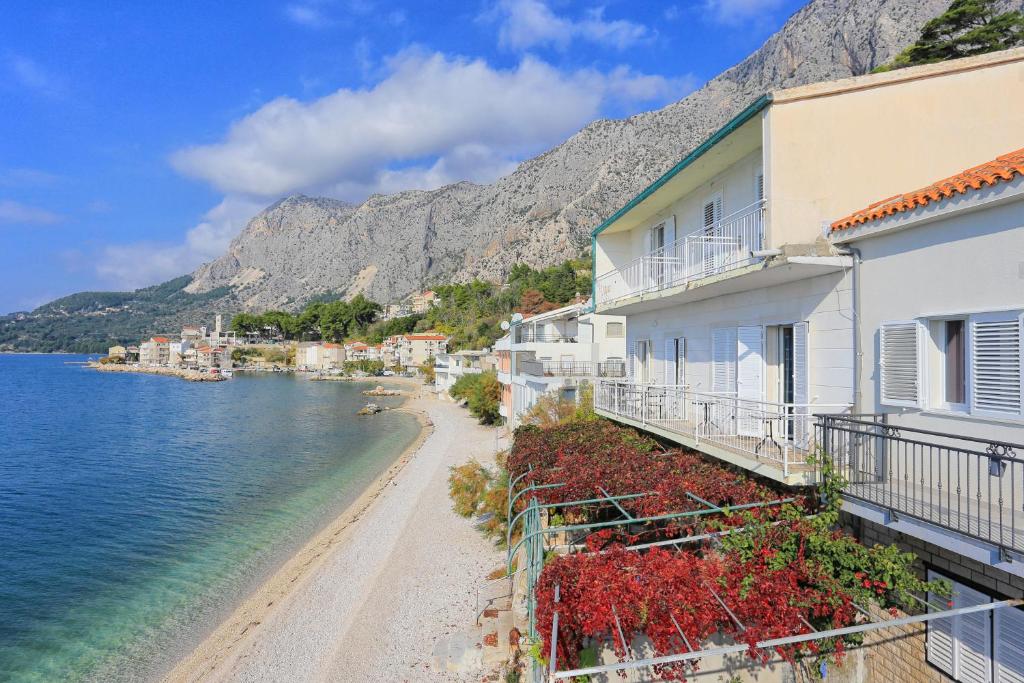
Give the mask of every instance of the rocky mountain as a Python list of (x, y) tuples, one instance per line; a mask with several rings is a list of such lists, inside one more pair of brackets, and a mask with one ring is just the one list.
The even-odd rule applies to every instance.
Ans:
[(414, 191), (371, 197), (358, 206), (300, 196), (289, 197), (256, 216), (219, 259), (198, 269), (187, 291), (199, 293), (226, 286), (235, 289), (244, 307), (294, 306), (324, 291), (352, 294), (360, 291), (377, 300), (394, 300), (431, 283), (477, 277), (499, 281), (516, 261), (545, 266), (573, 257), (589, 244), (589, 231), (752, 101), (769, 90), (864, 73), (887, 61), (919, 34), (920, 25), (946, 8), (949, 0), (814, 0), (798, 12), (755, 53), (682, 100), (660, 110), (620, 120), (597, 120), (557, 147), (520, 165), (513, 173), (488, 185), (460, 183), (429, 191)]
[[(500, 281), (516, 261), (544, 267), (576, 255), (589, 245), (589, 231), (756, 98), (773, 89), (862, 74), (889, 60), (917, 37), (924, 22), (945, 10), (950, 0), (811, 0), (757, 51), (682, 100), (661, 109), (620, 120), (596, 120), (557, 147), (519, 165), (513, 173), (486, 186), (463, 182), (432, 190), (372, 196), (359, 205), (298, 195), (282, 199), (253, 218), (223, 256), (172, 283), (116, 296), (117, 306), (111, 310), (109, 294), (80, 294), (53, 302), (31, 313), (0, 318), (0, 348), (102, 348), (109, 340), (136, 340), (135, 329), (172, 329), (182, 321), (206, 318), (213, 309), (228, 313), (243, 309), (297, 308), (314, 296), (364, 293), (379, 301), (391, 301), (430, 284), (479, 278)], [(1020, 7), (1024, 0), (1004, 0), (1007, 7)]]

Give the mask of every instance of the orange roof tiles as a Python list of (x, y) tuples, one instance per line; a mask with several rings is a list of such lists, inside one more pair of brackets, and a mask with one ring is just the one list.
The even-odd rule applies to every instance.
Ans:
[(909, 193), (894, 196), (880, 201), (832, 223), (830, 228), (833, 232), (854, 227), (864, 223), (902, 212), (910, 211), (928, 204), (971, 191), (1013, 180), (1016, 176), (1024, 176), (1024, 148), (998, 157), (993, 160), (966, 170), (928, 186)]
[(169, 338), (163, 337), (153, 337), (152, 336), (151, 341), (157, 343), (169, 343)]

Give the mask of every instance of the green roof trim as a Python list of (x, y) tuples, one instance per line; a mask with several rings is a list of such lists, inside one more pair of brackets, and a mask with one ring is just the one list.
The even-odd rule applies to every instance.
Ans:
[(752, 103), (669, 170), (591, 232), (594, 238), (608, 227), (621, 218), (679, 173), (689, 166), (715, 145), (767, 107), (772, 102), (771, 94), (765, 94)]

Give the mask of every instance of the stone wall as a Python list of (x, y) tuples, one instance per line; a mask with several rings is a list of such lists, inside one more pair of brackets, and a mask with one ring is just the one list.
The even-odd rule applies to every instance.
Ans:
[[(922, 577), (929, 566), (953, 579), (973, 584), (999, 597), (1012, 598), (1024, 598), (1024, 579), (965, 557), (949, 550), (854, 516), (844, 514), (842, 521), (847, 530), (855, 535), (867, 546), (895, 544), (918, 556), (916, 568)], [(952, 680), (947, 676), (927, 663), (925, 647), (926, 627), (923, 623), (877, 631), (867, 634), (862, 652), (867, 681), (879, 683), (886, 681), (898, 681), (910, 683), (930, 683)], [(879, 613), (880, 617), (889, 618), (893, 617)]]

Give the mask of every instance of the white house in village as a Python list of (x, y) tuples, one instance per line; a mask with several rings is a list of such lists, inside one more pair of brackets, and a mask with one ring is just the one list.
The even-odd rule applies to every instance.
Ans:
[(341, 368), (346, 360), (346, 350), (341, 344), (316, 341), (314, 342), (300, 342), (296, 348), (295, 365), (299, 368), (314, 371), (332, 370)]
[(552, 311), (524, 318), (520, 316), (513, 317), (508, 335), (497, 342), (495, 348), (499, 357), (499, 380), (503, 386), (501, 413), (512, 428), (517, 427), (523, 414), (531, 408), (542, 395), (555, 392), (574, 400), (581, 382), (593, 382), (595, 377), (625, 377), (626, 343), (625, 319), (621, 316), (599, 315), (589, 312), (589, 302), (572, 304)]
[(438, 354), (447, 352), (448, 338), (444, 335), (430, 332), (402, 335), (397, 338), (397, 351), (399, 364), (408, 368), (417, 368), (425, 363), (428, 358), (435, 358)]
[[(953, 603), (960, 607), (1024, 595), (1024, 208), (1021, 198), (1024, 168), (1024, 139), (1024, 49), (773, 92), (754, 103), (594, 231), (595, 311), (625, 316), (628, 339), (628, 379), (598, 381), (597, 412), (777, 481), (797, 486), (816, 480), (806, 455), (822, 451), (849, 481), (844, 494), (845, 522), (867, 543), (898, 543), (919, 555), (929, 574), (954, 580)], [(976, 616), (962, 615), (908, 630), (899, 657), (928, 661), (926, 680), (1024, 681), (1024, 613), (1002, 608)]]
[(496, 358), (488, 348), (481, 350), (463, 350), (451, 353), (438, 353), (435, 358), (434, 370), (435, 374), (435, 391), (438, 397), (448, 398), (450, 390), (461, 377), (468, 374), (479, 374), (496, 366)]

